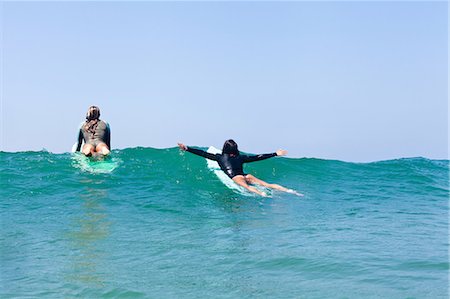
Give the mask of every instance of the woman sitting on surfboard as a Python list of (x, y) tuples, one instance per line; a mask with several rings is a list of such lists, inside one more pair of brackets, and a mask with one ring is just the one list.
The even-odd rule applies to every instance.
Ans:
[(79, 131), (78, 142), (76, 149), (77, 152), (80, 151), (83, 140), (84, 144), (82, 149), (82, 153), (87, 156), (98, 155), (100, 154), (104, 156), (108, 155), (110, 152), (110, 129), (108, 123), (99, 119), (100, 115), (100, 109), (96, 106), (91, 106), (88, 110), (86, 116), (86, 120), (81, 126)]
[(250, 174), (245, 174), (243, 171), (243, 163), (258, 161), (277, 156), (283, 156), (287, 154), (287, 151), (283, 150), (278, 150), (274, 153), (255, 155), (244, 155), (239, 152), (237, 143), (232, 139), (225, 141), (223, 147), (222, 154), (214, 154), (198, 149), (189, 147), (181, 143), (177, 143), (180, 149), (211, 160), (217, 161), (221, 169), (237, 184), (252, 192), (256, 193), (263, 196), (267, 194), (248, 184), (254, 184), (261, 185), (265, 187), (296, 194), (301, 195), (293, 190), (284, 187), (277, 184), (271, 184), (263, 181)]

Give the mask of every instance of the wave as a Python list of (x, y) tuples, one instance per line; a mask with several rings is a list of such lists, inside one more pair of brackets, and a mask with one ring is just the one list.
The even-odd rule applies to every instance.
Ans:
[[(406, 158), (366, 163), (358, 163), (312, 158), (292, 158), (278, 157), (262, 161), (245, 164), (245, 171), (265, 180), (300, 190), (328, 192), (339, 192), (338, 190), (353, 193), (357, 192), (376, 193), (382, 195), (383, 191), (394, 189), (397, 191), (423, 194), (432, 190), (436, 192), (448, 192), (449, 160), (432, 160), (424, 158)], [(223, 187), (215, 176), (209, 171), (203, 158), (181, 151), (176, 148), (157, 149), (153, 148), (136, 147), (119, 150), (113, 150), (111, 171), (92, 172), (80, 166), (72, 153), (55, 154), (45, 151), (8, 153), (0, 151), (1, 171), (3, 177), (14, 178), (49, 175), (63, 179), (67, 175), (107, 175), (118, 179), (131, 180), (144, 184), (150, 180), (165, 185), (165, 182), (180, 184), (184, 182), (194, 190), (204, 189), (215, 190)]]

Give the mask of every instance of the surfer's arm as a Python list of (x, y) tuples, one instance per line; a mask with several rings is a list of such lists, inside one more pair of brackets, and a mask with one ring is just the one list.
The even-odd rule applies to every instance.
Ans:
[(81, 147), (83, 139), (83, 134), (81, 130), (80, 128), (78, 138), (78, 142), (76, 150), (76, 152), (79, 152), (81, 149)]
[(208, 159), (212, 160), (217, 161), (217, 155), (215, 154), (209, 153), (205, 151), (202, 150), (189, 147), (181, 143), (178, 143), (179, 148), (184, 151), (187, 151), (196, 155), (201, 156)]
[(217, 161), (217, 157), (216, 154), (209, 153), (203, 150), (198, 149), (189, 147), (185, 150), (196, 155), (201, 156), (208, 159), (212, 160)]
[(264, 160), (269, 158), (277, 156), (277, 154), (275, 153), (269, 153), (269, 154), (251, 155), (243, 155), (243, 162), (252, 162)]
[(110, 127), (108, 123), (106, 124), (105, 139), (105, 144), (109, 147), (107, 148), (111, 150), (110, 140), (111, 134)]
[(287, 154), (287, 152), (288, 151), (279, 149), (274, 153), (264, 154), (248, 156), (250, 155), (244, 155), (243, 160), (245, 162), (251, 162), (263, 160), (273, 157), (278, 156), (283, 156)]

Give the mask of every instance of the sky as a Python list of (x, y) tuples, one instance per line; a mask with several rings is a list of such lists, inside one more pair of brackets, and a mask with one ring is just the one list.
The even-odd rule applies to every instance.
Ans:
[(178, 141), (193, 146), (221, 146), (226, 139), (234, 138), (242, 151), (253, 153), (273, 152), (280, 147), (289, 151), (288, 157), (310, 157), (358, 162), (365, 162), (419, 156), (435, 159), (448, 159), (448, 2), (354, 2), (0, 2), (1, 18), (1, 150), (10, 152), (45, 149), (57, 153), (70, 151), (89, 105), (98, 105), (101, 110), (101, 118), (109, 122), (112, 133), (111, 143), (113, 149), (141, 146), (159, 148), (175, 147)]

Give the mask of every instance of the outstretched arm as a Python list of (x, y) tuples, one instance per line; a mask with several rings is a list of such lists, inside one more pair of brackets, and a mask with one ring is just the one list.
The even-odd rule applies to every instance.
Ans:
[(212, 160), (217, 161), (217, 157), (216, 154), (209, 153), (205, 151), (198, 149), (189, 147), (181, 143), (178, 143), (179, 148), (184, 151), (187, 151), (196, 155), (201, 156), (208, 159)]
[(78, 153), (81, 149), (81, 147), (83, 139), (83, 135), (81, 130), (80, 128), (78, 138), (78, 142), (76, 150)]
[(283, 156), (287, 154), (287, 151), (283, 150), (279, 149), (281, 150), (278, 150), (274, 153), (264, 154), (248, 156), (249, 155), (244, 155), (244, 157), (243, 161), (246, 162), (251, 162), (264, 160), (272, 157), (279, 156)]

